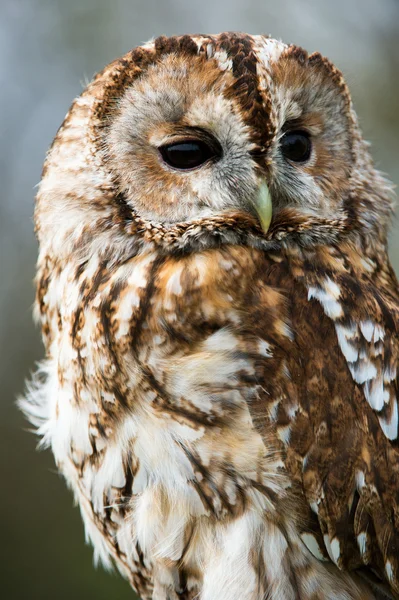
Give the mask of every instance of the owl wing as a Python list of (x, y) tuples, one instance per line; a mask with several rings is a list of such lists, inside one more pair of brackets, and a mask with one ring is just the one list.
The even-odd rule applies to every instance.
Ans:
[(374, 265), (356, 255), (351, 256), (348, 249), (332, 249), (329, 253), (325, 249), (308, 260), (289, 259), (284, 276), (291, 305), (290, 311), (296, 349), (289, 363), (292, 379), (297, 386), (298, 410), (293, 420), (290, 438), (286, 447), (288, 468), (297, 479), (301, 479), (304, 492), (312, 511), (316, 515), (329, 558), (341, 569), (353, 569), (365, 565), (383, 580), (387, 581), (394, 592), (399, 594), (399, 469), (398, 434), (398, 366), (399, 344), (398, 330), (399, 316), (396, 278), (388, 265)]

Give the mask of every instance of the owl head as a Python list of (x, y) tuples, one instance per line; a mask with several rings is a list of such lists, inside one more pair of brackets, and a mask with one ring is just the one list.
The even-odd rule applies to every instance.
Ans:
[(345, 236), (357, 236), (371, 245), (386, 245), (386, 229), (392, 210), (389, 186), (375, 170), (358, 127), (347, 86), (340, 71), (318, 53), (308, 55), (305, 50), (262, 36), (226, 33), (215, 36), (160, 37), (118, 59), (103, 70), (72, 105), (47, 157), (35, 212), (38, 236), (57, 247), (58, 253), (80, 251), (83, 261), (86, 253), (111, 251), (123, 255), (136, 239), (183, 250), (187, 245), (243, 241), (259, 245), (270, 243), (319, 243)]

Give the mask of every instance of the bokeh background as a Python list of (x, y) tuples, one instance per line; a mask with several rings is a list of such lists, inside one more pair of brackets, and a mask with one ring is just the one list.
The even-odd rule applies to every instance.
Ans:
[[(310, 51), (320, 50), (343, 70), (349, 83), (365, 135), (371, 142), (376, 163), (395, 182), (399, 182), (399, 4), (398, 0), (104, 0), (0, 0), (0, 381), (0, 596), (5, 600), (134, 599), (134, 595), (120, 576), (93, 569), (91, 549), (84, 544), (84, 535), (78, 510), (73, 507), (72, 498), (56, 471), (49, 452), (35, 453), (36, 439), (27, 430), (28, 426), (15, 407), (15, 399), (24, 389), (24, 380), (42, 354), (39, 331), (32, 324), (31, 311), (34, 295), (32, 282), (37, 248), (33, 233), (32, 217), (35, 186), (38, 182), (45, 153), (73, 98), (81, 92), (84, 82), (114, 58), (153, 36), (193, 32), (216, 33), (223, 30), (237, 30), (267, 34), (301, 45)], [(399, 272), (399, 226), (395, 222), (391, 237), (391, 259)]]

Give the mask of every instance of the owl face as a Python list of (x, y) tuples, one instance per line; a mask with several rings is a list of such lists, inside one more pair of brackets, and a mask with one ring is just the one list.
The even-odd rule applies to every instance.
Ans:
[[(374, 168), (359, 131), (347, 88), (339, 71), (318, 53), (309, 56), (304, 50), (265, 37), (240, 34), (221, 34), (217, 36), (187, 36), (157, 39), (113, 62), (100, 73), (73, 105), (60, 130), (46, 162), (36, 207), (37, 234), (66, 255), (79, 250), (82, 261), (87, 254), (101, 253), (107, 245), (119, 257), (126, 249), (126, 229), (115, 234), (115, 225), (139, 218), (140, 224), (132, 233), (147, 231), (145, 241), (157, 241), (166, 229), (183, 248), (186, 242), (181, 233), (191, 227), (192, 237), (211, 230), (219, 235), (216, 242), (206, 233), (207, 243), (220, 243), (220, 225), (231, 229), (226, 241), (236, 243), (235, 230), (246, 220), (263, 235), (270, 225), (268, 211), (272, 212), (271, 230), (277, 223), (285, 240), (299, 233), (304, 244), (336, 239), (337, 231), (368, 236), (368, 245), (376, 239), (386, 243), (386, 229), (392, 210), (388, 189)], [(313, 234), (309, 237), (302, 235), (304, 230)], [(169, 247), (170, 235), (164, 246)]]
[(348, 95), (341, 78), (334, 68), (318, 56), (310, 60), (305, 53), (295, 52), (280, 42), (257, 37), (252, 43), (247, 40), (246, 54), (241, 58), (242, 64), (238, 66), (220, 41), (208, 40), (202, 53), (194, 55), (184, 51), (161, 55), (137, 80), (127, 87), (110, 117), (110, 123), (105, 135), (106, 159), (120, 190), (129, 204), (144, 218), (169, 223), (200, 218), (234, 209), (256, 214), (259, 185), (264, 180), (270, 189), (274, 212), (286, 206), (294, 206), (305, 212), (333, 218), (341, 209), (352, 167), (352, 137)]
[(149, 68), (147, 73), (127, 90), (120, 102), (106, 139), (111, 168), (128, 203), (145, 218), (157, 221), (176, 222), (204, 216), (225, 210), (241, 208), (252, 211), (258, 185), (256, 165), (251, 155), (255, 147), (251, 140), (249, 128), (241, 117), (237, 103), (225, 93), (235, 82), (230, 70), (224, 71), (214, 62), (198, 57), (168, 55)]

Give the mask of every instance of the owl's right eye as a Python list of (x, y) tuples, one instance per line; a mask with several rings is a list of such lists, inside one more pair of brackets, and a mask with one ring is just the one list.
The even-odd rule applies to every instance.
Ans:
[(202, 141), (198, 140), (186, 140), (180, 142), (160, 147), (159, 150), (163, 160), (166, 164), (175, 169), (182, 170), (189, 170), (194, 169), (202, 165), (211, 159), (219, 158), (221, 153), (217, 149)]

